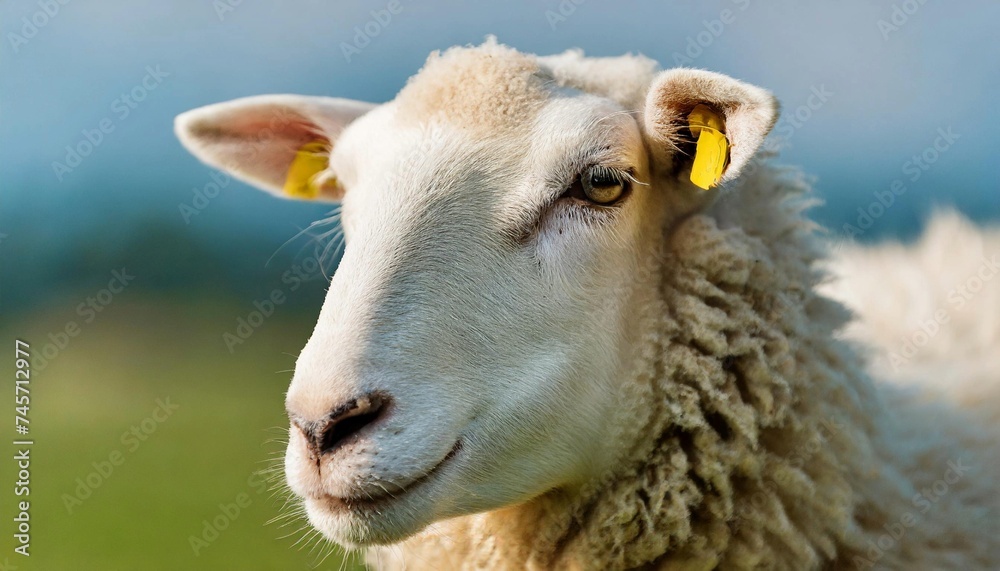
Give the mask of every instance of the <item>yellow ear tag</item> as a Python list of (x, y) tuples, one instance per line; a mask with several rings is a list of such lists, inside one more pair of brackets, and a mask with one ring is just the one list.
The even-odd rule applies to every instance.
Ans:
[(729, 143), (723, 131), (724, 127), (721, 117), (707, 106), (700, 104), (695, 106), (688, 117), (690, 131), (697, 139), (696, 149), (690, 178), (693, 183), (699, 187), (706, 190), (716, 185), (721, 178), (729, 159)]
[(283, 192), (290, 197), (309, 200), (317, 198), (323, 186), (336, 182), (329, 178), (323, 181), (317, 180), (317, 175), (326, 169), (328, 165), (329, 145), (323, 141), (316, 141), (305, 144), (298, 149), (288, 171), (283, 188)]

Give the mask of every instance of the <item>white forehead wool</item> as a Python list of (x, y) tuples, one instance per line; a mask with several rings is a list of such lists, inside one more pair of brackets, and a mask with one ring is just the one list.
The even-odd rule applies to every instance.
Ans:
[(502, 130), (522, 125), (532, 120), (549, 96), (549, 87), (553, 82), (552, 77), (540, 68), (535, 56), (523, 54), (491, 39), (478, 47), (452, 47), (443, 53), (433, 52), (419, 73), (412, 77), (396, 98), (399, 119), (423, 122), (431, 118), (442, 119), (468, 129)]

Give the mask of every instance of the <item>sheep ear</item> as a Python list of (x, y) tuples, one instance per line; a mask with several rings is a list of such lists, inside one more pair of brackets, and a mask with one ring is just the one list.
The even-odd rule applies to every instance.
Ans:
[(266, 95), (239, 99), (198, 108), (179, 115), (175, 121), (175, 132), (185, 147), (203, 162), (230, 173), (237, 178), (275, 194), (286, 197), (335, 201), (342, 197), (343, 189), (328, 170), (329, 153), (341, 131), (354, 120), (374, 108), (375, 104), (335, 98), (289, 95)]
[[(765, 90), (718, 73), (684, 68), (662, 71), (652, 83), (645, 102), (644, 125), (658, 163), (681, 174), (681, 179), (705, 188), (722, 184), (735, 179), (757, 151), (778, 118), (779, 104), (772, 94)], [(698, 125), (710, 125), (703, 137)]]

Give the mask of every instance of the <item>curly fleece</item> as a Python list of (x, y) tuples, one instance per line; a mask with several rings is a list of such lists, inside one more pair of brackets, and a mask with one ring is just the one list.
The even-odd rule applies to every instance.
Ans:
[(815, 226), (803, 216), (808, 188), (795, 174), (761, 164), (709, 211), (686, 219), (666, 233), (661, 261), (662, 296), (645, 314), (655, 316), (644, 347), (644, 371), (625, 381), (635, 412), (638, 446), (628, 454), (631, 462), (582, 490), (554, 492), (522, 505), (439, 523), (412, 539), (370, 554), (383, 567), (470, 569), (867, 569), (989, 569), (1000, 565), (998, 542), (1000, 503), (994, 481), (1000, 467), (996, 430), (961, 410), (896, 387), (876, 386), (866, 374), (860, 349), (832, 335), (852, 317), (843, 306), (815, 292), (823, 277), (814, 264), (823, 254)]

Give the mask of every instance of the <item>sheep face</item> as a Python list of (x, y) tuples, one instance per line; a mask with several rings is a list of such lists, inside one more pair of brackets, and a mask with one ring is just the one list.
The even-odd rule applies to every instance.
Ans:
[[(646, 320), (643, 310), (659, 294), (662, 236), (671, 221), (712, 199), (679, 177), (674, 103), (688, 110), (711, 95), (712, 81), (720, 82), (747, 107), (746, 85), (711, 74), (677, 75), (639, 81), (647, 109), (629, 109), (628, 100), (576, 88), (538, 60), (495, 45), (450, 52), (431, 62), (393, 101), (378, 107), (335, 99), (268, 96), (211, 106), (180, 116), (177, 129), (183, 141), (202, 158), (268, 190), (279, 191), (299, 148), (317, 139), (330, 156), (311, 188), (322, 197), (341, 201), (346, 245), (314, 332), (299, 357), (286, 402), (292, 424), (285, 465), (289, 486), (303, 499), (312, 525), (346, 546), (391, 543), (411, 535), (435, 520), (512, 505), (554, 490), (572, 490), (613, 469), (638, 435), (629, 429), (634, 406), (628, 390)], [(734, 151), (727, 177), (744, 161)], [(743, 141), (753, 151), (761, 141), (747, 137)]]
[[(347, 190), (341, 209), (347, 244), (314, 333), (299, 358), (287, 401), (293, 419), (303, 419), (293, 428), (286, 466), (292, 489), (305, 497), (312, 522), (342, 543), (395, 541), (437, 519), (519, 502), (550, 489), (584, 482), (607, 463), (615, 388), (628, 349), (630, 318), (637, 314), (637, 294), (652, 285), (636, 276), (655, 244), (641, 238), (653, 230), (659, 207), (648, 187), (649, 173), (638, 125), (608, 102), (591, 96), (552, 100), (541, 109), (529, 135), (491, 138), (446, 124), (398, 128), (393, 103), (366, 115), (345, 131), (333, 152), (330, 164)], [(306, 424), (322, 419), (343, 403), (372, 394), (383, 400), (374, 421), (311, 461)], [(629, 193), (609, 206), (596, 205), (574, 189), (596, 164), (623, 173), (603, 191)]]

